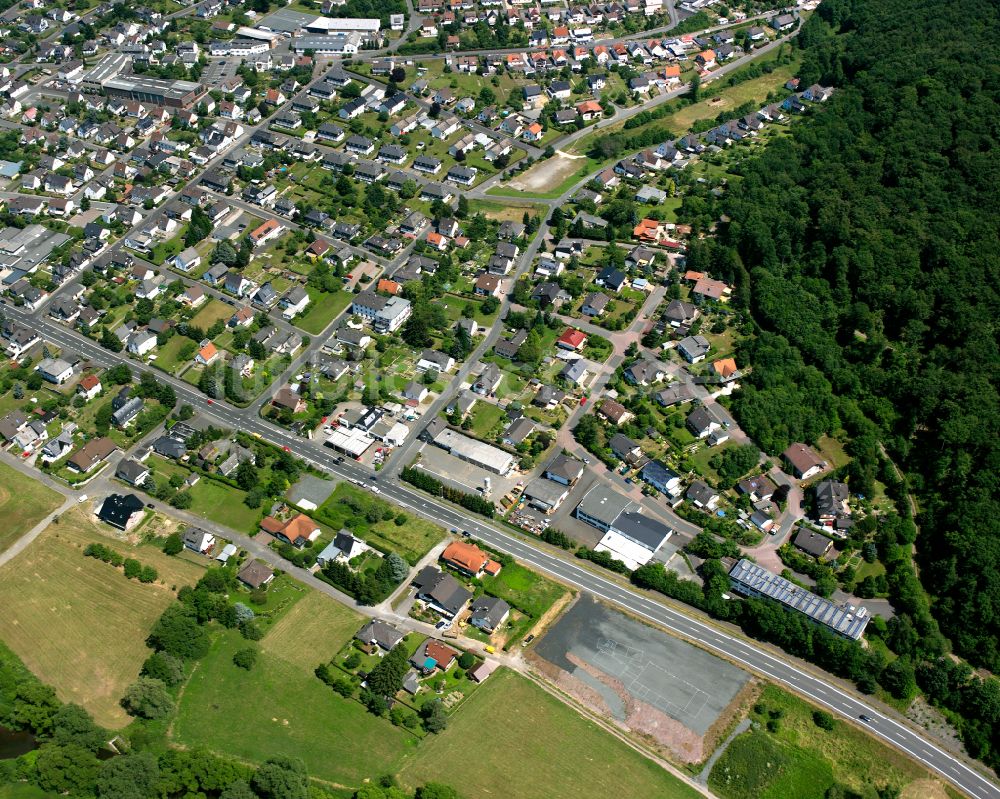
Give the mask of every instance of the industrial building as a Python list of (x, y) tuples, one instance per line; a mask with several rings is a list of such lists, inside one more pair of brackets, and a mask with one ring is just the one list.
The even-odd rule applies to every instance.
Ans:
[(605, 486), (596, 485), (588, 491), (575, 510), (576, 517), (604, 532), (604, 536), (595, 547), (595, 551), (603, 551), (626, 564), (631, 570), (649, 562), (657, 551), (673, 533), (672, 529), (663, 523), (641, 513), (641, 508), (626, 497)]
[(501, 476), (506, 476), (512, 471), (516, 463), (515, 456), (501, 449), (463, 435), (453, 430), (446, 428), (436, 435), (432, 441), (435, 445), (447, 451), (453, 456)]
[(818, 624), (822, 625), (836, 635), (853, 640), (860, 640), (871, 617), (865, 607), (846, 604), (838, 604), (823, 598), (781, 577), (746, 559), (742, 559), (733, 567), (729, 575), (734, 591), (746, 596), (771, 598), (789, 609), (802, 613)]
[(82, 82), (82, 87), (84, 91), (99, 93), (103, 91), (103, 87), (105, 82), (114, 78), (130, 66), (131, 60), (129, 56), (119, 51), (115, 51), (106, 55), (92, 68), (84, 75)]
[(195, 104), (207, 92), (203, 84), (181, 80), (167, 80), (136, 75), (120, 75), (102, 82), (103, 90), (107, 96), (120, 98), (176, 108), (186, 108)]
[(311, 35), (292, 38), (291, 46), (295, 53), (302, 54), (308, 52), (318, 55), (354, 55), (360, 50), (365, 38), (361, 33), (342, 33), (327, 35)]

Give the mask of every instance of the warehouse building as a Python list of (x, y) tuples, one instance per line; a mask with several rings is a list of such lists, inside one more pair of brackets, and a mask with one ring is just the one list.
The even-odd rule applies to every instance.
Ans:
[(575, 516), (605, 533), (594, 550), (606, 552), (633, 570), (648, 563), (674, 532), (671, 528), (659, 521), (641, 513), (641, 507), (626, 497), (605, 486), (596, 485), (588, 491), (575, 510)]
[(365, 37), (361, 33), (342, 33), (326, 35), (310, 35), (292, 38), (291, 48), (298, 54), (309, 53), (317, 55), (353, 55), (358, 52), (365, 41)]
[(131, 61), (129, 56), (121, 52), (116, 51), (106, 55), (92, 68), (84, 75), (82, 82), (82, 87), (84, 91), (99, 93), (103, 91), (103, 87), (106, 82), (116, 77), (130, 65)]
[(433, 440), (435, 445), (447, 451), (453, 456), (498, 475), (505, 476), (512, 471), (516, 463), (516, 457), (503, 450), (480, 441), (470, 438), (450, 429), (446, 428), (436, 435)]
[(115, 97), (176, 108), (186, 108), (195, 104), (207, 91), (202, 84), (189, 81), (175, 80), (167, 80), (136, 75), (119, 75), (103, 82), (103, 90), (108, 97)]
[(734, 591), (745, 596), (771, 598), (787, 608), (804, 614), (836, 635), (853, 640), (860, 640), (871, 617), (866, 608), (862, 606), (856, 607), (847, 603), (839, 604), (823, 598), (781, 577), (746, 559), (741, 559), (730, 572), (730, 578)]

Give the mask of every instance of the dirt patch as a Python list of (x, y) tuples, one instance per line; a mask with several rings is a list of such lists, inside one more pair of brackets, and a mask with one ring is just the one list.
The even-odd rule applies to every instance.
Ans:
[(900, 799), (948, 799), (948, 794), (944, 787), (938, 782), (934, 780), (927, 779), (913, 782), (906, 786), (902, 791), (900, 795)]
[(906, 711), (906, 717), (917, 723), (935, 740), (949, 750), (957, 753), (966, 754), (965, 749), (954, 727), (947, 721), (946, 717), (922, 698), (917, 697)]
[(580, 166), (580, 156), (573, 156), (557, 151), (553, 157), (537, 163), (521, 174), (511, 180), (508, 187), (528, 192), (538, 193), (552, 191), (573, 174)]
[(548, 627), (552, 622), (556, 620), (566, 607), (575, 599), (575, 595), (571, 593), (566, 593), (561, 596), (538, 620), (529, 632), (539, 637)]

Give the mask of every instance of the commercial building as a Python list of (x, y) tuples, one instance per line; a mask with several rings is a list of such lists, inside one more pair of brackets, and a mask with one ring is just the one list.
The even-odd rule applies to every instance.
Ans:
[(787, 608), (804, 614), (836, 635), (853, 640), (860, 640), (871, 617), (866, 607), (847, 604), (838, 604), (823, 598), (781, 577), (746, 559), (741, 559), (733, 568), (729, 575), (734, 591), (746, 596), (771, 598)]
[(176, 108), (186, 108), (192, 106), (205, 95), (206, 89), (202, 84), (184, 80), (167, 80), (136, 75), (121, 75), (102, 82), (104, 93), (110, 97), (114, 97)]
[(336, 34), (359, 33), (365, 36), (372, 37), (377, 34), (380, 28), (380, 20), (376, 18), (337, 18), (321, 16), (305, 24), (303, 28), (307, 33), (318, 34)]
[(456, 457), (500, 476), (506, 476), (512, 471), (516, 463), (515, 456), (501, 449), (463, 435), (446, 427), (434, 437), (433, 443)]
[(530, 481), (524, 489), (523, 494), (529, 505), (547, 514), (559, 508), (570, 492), (570, 487), (565, 484), (540, 477)]
[(641, 508), (626, 497), (605, 486), (595, 485), (586, 494), (575, 510), (575, 516), (605, 533), (595, 550), (607, 552), (613, 557), (625, 563), (631, 570), (649, 562), (655, 553), (672, 534), (673, 530), (664, 524), (641, 513)]
[(319, 55), (354, 55), (360, 50), (365, 41), (361, 33), (354, 32), (350, 33), (336, 33), (329, 35), (311, 35), (292, 38), (291, 47), (298, 54), (309, 52)]
[(325, 445), (356, 459), (359, 459), (376, 440), (361, 429), (345, 429), (341, 427), (334, 429), (326, 440)]
[(99, 93), (103, 90), (104, 83), (116, 77), (130, 65), (131, 61), (130, 57), (123, 52), (115, 51), (106, 55), (92, 68), (84, 75), (82, 82), (82, 87), (84, 91)]
[[(55, 249), (70, 241), (70, 237), (63, 233), (57, 233), (39, 224), (31, 224), (24, 228), (9, 227), (0, 232), (0, 275), (11, 285), (21, 276), (32, 273), (48, 258)], [(15, 272), (19, 273), (17, 277), (9, 277)]]

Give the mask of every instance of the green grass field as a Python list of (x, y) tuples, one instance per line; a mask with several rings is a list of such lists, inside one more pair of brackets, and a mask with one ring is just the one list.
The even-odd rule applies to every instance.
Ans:
[(226, 321), (233, 315), (233, 308), (227, 304), (215, 299), (210, 299), (198, 312), (191, 320), (190, 324), (206, 331), (214, 324), (218, 321)]
[[(396, 525), (395, 516), (404, 511), (370, 495), (346, 483), (340, 483), (325, 503), (311, 515), (336, 530), (346, 527), (367, 542), (395, 551), (414, 564), (444, 536), (444, 529), (405, 511), (406, 521), (401, 525)], [(373, 504), (381, 507), (386, 517), (372, 524), (364, 514)], [(342, 499), (349, 499), (357, 505), (360, 512), (343, 503)]]
[[(25, 551), (0, 568), (0, 602), (6, 611), (0, 617), (0, 637), (38, 678), (53, 687), (64, 702), (76, 702), (88, 710), (100, 725), (113, 729), (121, 728), (130, 720), (118, 703), (126, 687), (135, 679), (148, 653), (144, 640), (154, 621), (175, 598), (174, 588), (196, 583), (202, 569), (188, 561), (167, 556), (153, 546), (136, 547), (110, 538), (111, 528), (97, 524), (82, 506), (64, 514)], [(99, 541), (158, 569), (158, 582), (147, 585), (126, 578), (119, 570), (81, 553), (86, 543)]]
[(473, 408), (471, 416), (471, 432), (481, 438), (488, 438), (491, 432), (501, 429), (501, 423), (505, 416), (503, 409), (489, 402), (479, 401)]
[[(242, 501), (246, 494), (242, 490), (203, 476), (195, 485), (188, 489), (192, 497), (191, 512), (222, 525), (241, 532), (255, 532), (259, 522), (263, 515), (263, 509), (251, 509)], [(169, 477), (176, 474), (185, 479), (190, 473), (189, 469), (159, 456), (153, 455), (148, 462), (155, 475)]]
[(14, 784), (10, 785), (0, 786), (0, 799), (56, 799), (57, 794), (48, 793), (35, 786), (24, 784)]
[(247, 642), (235, 631), (223, 631), (215, 641), (209, 654), (197, 664), (183, 693), (172, 733), (178, 743), (188, 746), (204, 746), (219, 752), (257, 762), (279, 754), (302, 758), (312, 776), (340, 784), (359, 785), (366, 779), (388, 772), (413, 739), (385, 720), (371, 715), (358, 702), (342, 698), (314, 676), (313, 668), (331, 657), (361, 625), (361, 616), (317, 593), (316, 598), (303, 597), (271, 627), (261, 642), (261, 654), (252, 672), (234, 666), (231, 656)]
[(513, 623), (510, 635), (506, 637), (504, 647), (508, 648), (518, 642), (557, 601), (566, 594), (566, 589), (560, 585), (516, 563), (504, 567), (496, 577), (485, 576), (482, 581), (487, 592), (507, 601), (509, 605), (525, 615)]
[[(943, 796), (944, 786), (898, 751), (882, 744), (858, 727), (838, 720), (831, 731), (822, 730), (812, 720), (813, 706), (770, 684), (764, 690), (759, 701), (765, 712), (750, 715), (760, 726), (739, 736), (730, 744), (709, 775), (709, 787), (723, 799), (822, 799), (830, 786), (837, 783), (865, 797), (874, 796), (877, 788), (891, 785), (902, 790), (911, 785), (918, 791), (911, 795), (929, 797)], [(771, 711), (782, 712), (777, 733), (765, 732), (764, 725)]]
[(431, 780), (443, 780), (458, 787), (467, 799), (504, 796), (513, 799), (551, 799), (556, 796), (577, 799), (605, 799), (609, 796), (642, 797), (646, 799), (694, 799), (701, 795), (689, 787), (526, 679), (506, 670), (494, 674), (457, 711), (445, 733), (424, 740), (416, 751), (404, 757), (399, 779), (412, 787)]
[(311, 286), (307, 286), (307, 291), (310, 297), (310, 302), (305, 311), (292, 321), (295, 325), (308, 333), (315, 335), (320, 333), (351, 304), (353, 297), (352, 293), (345, 291), (339, 291), (333, 294), (322, 292)]
[(0, 532), (0, 552), (6, 551), (14, 542), (62, 504), (62, 497), (55, 491), (25, 475), (4, 463), (0, 463), (0, 513), (6, 522)]

